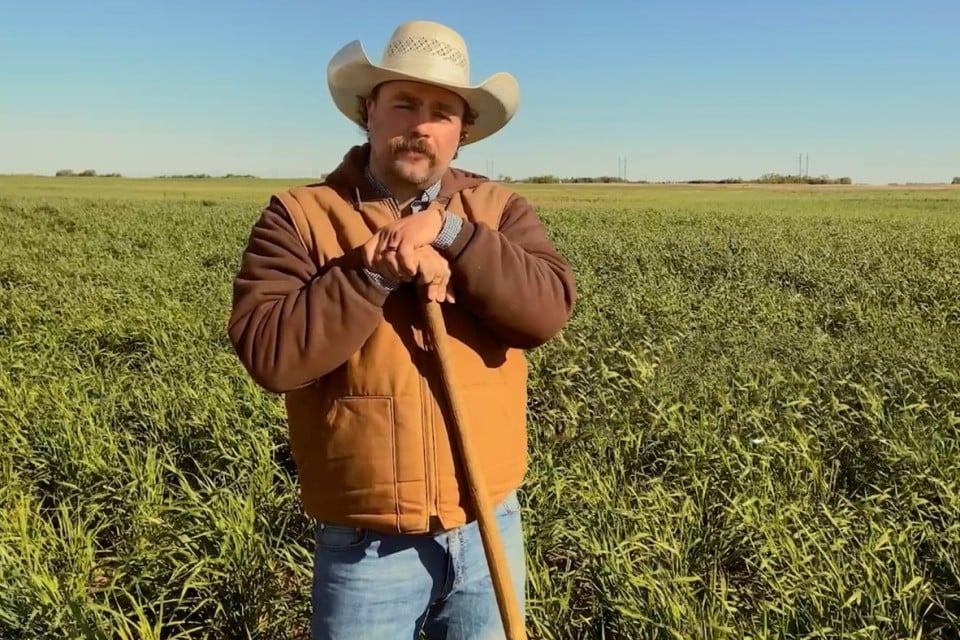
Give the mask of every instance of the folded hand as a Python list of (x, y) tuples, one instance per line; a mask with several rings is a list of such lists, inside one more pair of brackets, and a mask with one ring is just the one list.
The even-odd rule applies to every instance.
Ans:
[(367, 242), (363, 248), (365, 266), (387, 278), (397, 282), (407, 282), (414, 278), (418, 271), (419, 257), (415, 254), (420, 248), (429, 247), (439, 234), (442, 227), (444, 213), (443, 208), (432, 203), (426, 210), (412, 214), (379, 229)]
[(398, 254), (397, 261), (400, 266), (412, 264), (412, 252), (424, 246), (428, 246), (436, 240), (443, 226), (444, 214), (444, 208), (436, 203), (431, 203), (428, 208), (420, 212), (411, 214), (378, 230), (377, 234), (378, 238), (376, 249), (376, 253), (385, 253), (393, 250)]
[(363, 247), (364, 266), (393, 282), (405, 282), (416, 281), (422, 289), (427, 299), (442, 302), (454, 302), (454, 296), (451, 287), (451, 270), (448, 262), (438, 251), (428, 244), (423, 245), (415, 249), (400, 251), (389, 250), (378, 252), (377, 247), (381, 244), (377, 232)]

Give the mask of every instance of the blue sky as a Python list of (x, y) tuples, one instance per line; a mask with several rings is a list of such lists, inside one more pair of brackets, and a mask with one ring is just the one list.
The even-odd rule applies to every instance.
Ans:
[(799, 153), (809, 154), (809, 173), (852, 177), (856, 182), (947, 181), (960, 174), (960, 13), (958, 0), (830, 2), (675, 2), (527, 3), (499, 1), (406, 5), (375, 0), (361, 2), (275, 1), (51, 2), (6, 2), (0, 20), (0, 173), (52, 173), (63, 167), (146, 176), (168, 173), (252, 173), (266, 177), (306, 177), (332, 170), (349, 146), (363, 142), (359, 131), (332, 106), (325, 80), (326, 62), (345, 43), (358, 38), (375, 61), (395, 25), (409, 19), (433, 19), (457, 29), (468, 42), (473, 82), (505, 69), (520, 81), (521, 105), (513, 121), (495, 137), (465, 148), (455, 164), (467, 169), (519, 177), (548, 173), (559, 175), (617, 175), (622, 156), (630, 179), (669, 180), (758, 176), (766, 172), (796, 172)]

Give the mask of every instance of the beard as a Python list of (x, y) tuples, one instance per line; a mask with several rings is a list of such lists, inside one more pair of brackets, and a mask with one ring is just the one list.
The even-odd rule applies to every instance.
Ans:
[[(437, 154), (423, 138), (407, 139), (400, 137), (390, 139), (389, 146), (389, 170), (399, 179), (419, 187), (428, 186), (436, 180)], [(423, 156), (408, 156), (406, 152), (415, 152)]]

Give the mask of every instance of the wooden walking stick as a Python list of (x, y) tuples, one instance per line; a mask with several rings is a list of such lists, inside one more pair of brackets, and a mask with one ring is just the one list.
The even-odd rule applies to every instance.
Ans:
[(453, 434), (459, 447), (469, 490), (477, 515), (481, 537), (504, 629), (508, 640), (526, 640), (525, 629), (516, 595), (512, 583), (500, 533), (496, 525), (485, 482), (470, 439), (470, 432), (467, 428), (466, 415), (454, 378), (448, 348), (446, 328), (440, 305), (437, 301), (426, 301), (426, 317), (437, 355), (445, 391), (453, 419)]

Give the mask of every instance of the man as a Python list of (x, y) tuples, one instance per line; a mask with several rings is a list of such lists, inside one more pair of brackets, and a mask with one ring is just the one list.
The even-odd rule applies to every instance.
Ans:
[(462, 146), (490, 136), (509, 122), (519, 101), (516, 81), (503, 72), (471, 87), (466, 46), (457, 32), (433, 22), (413, 21), (396, 28), (377, 67), (369, 61), (357, 41), (345, 46), (328, 65), (328, 84), (337, 109), (367, 131), (367, 143), (352, 148), (325, 181), (274, 195), (254, 226), (236, 280), (228, 334), (245, 369), (264, 389), (283, 394), (304, 510), (317, 521), (311, 630), (314, 638), (416, 638), (421, 629), (431, 638), (502, 638), (500, 618), (469, 493), (448, 431), (452, 426), (423, 312), (426, 300), (441, 302), (457, 384), (461, 386), (476, 448), (510, 564), (508, 569), (522, 603), (525, 574), (523, 536), (516, 491), (526, 473), (526, 362), (522, 351), (544, 344), (564, 326), (572, 311), (576, 292), (571, 267), (557, 252), (531, 206), (515, 193), (480, 176), (448, 166)]

